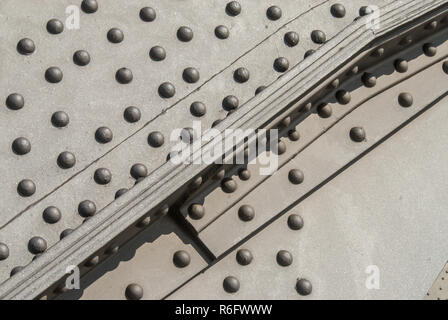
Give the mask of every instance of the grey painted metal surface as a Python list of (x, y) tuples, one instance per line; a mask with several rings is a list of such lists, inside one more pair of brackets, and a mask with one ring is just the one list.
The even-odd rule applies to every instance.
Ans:
[[(446, 41), (443, 31), (416, 43), (405, 51), (401, 50), (395, 54), (352, 77), (340, 87), (322, 97), (316, 104), (326, 103), (331, 111), (331, 117), (323, 118), (316, 114), (304, 119), (297, 126), (295, 122), (284, 130), (289, 134), (281, 139), (287, 150), (279, 156), (279, 168), (293, 157), (302, 151), (311, 143), (336, 123), (346, 116), (362, 103), (419, 71), (443, 57), (446, 51), (446, 45), (441, 45)], [(260, 175), (259, 164), (250, 166), (250, 177), (248, 181), (239, 179), (238, 171), (231, 173), (238, 186), (235, 192), (227, 193), (218, 187), (220, 182), (215, 183), (216, 188), (211, 191), (207, 190), (194, 195), (182, 206), (181, 211), (198, 232), (202, 231), (207, 225), (211, 223), (258, 185), (270, 177), (265, 175)], [(335, 92), (342, 88), (350, 91), (351, 99), (349, 105), (341, 106), (334, 98)], [(205, 210), (205, 216), (200, 219), (193, 219), (188, 216), (188, 208), (195, 203), (201, 203)], [(419, 52), (426, 43), (432, 43), (438, 47), (438, 55), (432, 59)], [(403, 73), (397, 72), (394, 68), (394, 63), (399, 59), (409, 61), (407, 71)], [(361, 85), (366, 74), (375, 75), (375, 84), (372, 88)], [(355, 65), (369, 59), (364, 57), (351, 64)], [(296, 137), (292, 137), (291, 131), (295, 131)]]
[[(71, 79), (82, 83), (84, 92), (103, 88), (103, 93), (110, 91), (111, 105), (132, 97), (142, 112), (142, 119), (136, 124), (128, 124), (123, 119), (123, 108), (111, 117), (103, 117), (111, 112), (106, 103), (98, 107), (88, 120), (102, 119), (110, 121), (114, 134), (113, 142), (101, 147), (98, 156), (88, 148), (76, 151), (78, 172), (68, 180), (63, 177), (47, 177), (45, 188), (53, 183), (63, 183), (46, 197), (1, 227), (0, 241), (9, 240), (14, 253), (5, 263), (0, 262), (0, 271), (8, 273), (12, 266), (28, 264), (32, 256), (25, 246), (32, 235), (44, 236), (50, 249), (24, 270), (5, 283), (0, 289), (2, 297), (33, 298), (62, 275), (66, 264), (78, 264), (105, 246), (117, 236), (123, 238), (127, 229), (145, 215), (158, 212), (158, 207), (168, 197), (167, 205), (177, 198), (175, 191), (185, 192), (187, 182), (207, 167), (175, 166), (165, 162), (171, 143), (167, 140), (172, 127), (189, 127), (194, 118), (189, 111), (192, 101), (204, 101), (208, 112), (201, 119), (203, 128), (209, 128), (213, 121), (227, 116), (221, 105), (222, 98), (230, 93), (237, 95), (242, 106), (216, 127), (221, 130), (227, 127), (258, 127), (266, 125), (281, 110), (287, 110), (291, 101), (300, 98), (337, 66), (343, 63), (374, 38), (441, 5), (447, 1), (416, 1), (394, 2), (382, 10), (382, 26), (377, 30), (366, 28), (367, 17), (360, 19), (344, 29), (358, 13), (358, 7), (349, 2), (345, 3), (348, 14), (342, 19), (331, 18), (330, 7), (333, 1), (312, 2), (299, 6), (289, 3), (283, 7), (283, 17), (273, 24), (266, 16), (266, 7), (259, 11), (259, 4), (236, 19), (225, 14), (223, 9), (218, 13), (230, 21), (230, 39), (217, 39), (213, 32), (216, 20), (215, 14), (200, 16), (206, 11), (214, 11), (208, 4), (199, 12), (185, 9), (180, 17), (193, 26), (194, 37), (191, 42), (184, 43), (174, 38), (177, 28), (171, 19), (163, 20), (163, 15), (174, 10), (171, 3), (162, 4), (156, 20), (148, 24), (139, 20), (137, 14), (120, 21), (120, 26), (125, 32), (125, 42), (111, 45), (103, 36), (98, 57), (105, 56), (100, 63), (86, 66), (97, 70), (94, 78)], [(291, 67), (301, 60), (306, 48), (318, 46), (307, 37), (301, 37), (300, 45), (290, 49), (283, 41), (285, 31), (299, 29), (308, 35), (315, 27), (316, 16), (329, 16), (323, 23), (327, 39), (336, 36), (309, 58), (275, 81), (279, 74), (271, 65), (278, 56), (287, 56)], [(88, 292), (89, 297), (97, 297), (112, 287), (111, 282), (120, 282), (112, 297), (123, 298), (123, 286), (132, 279), (121, 276), (138, 267), (144, 267), (144, 262), (138, 258), (99, 279), (92, 287)], [(166, 40), (167, 56), (164, 67), (150, 60), (147, 52), (151, 45), (138, 40), (144, 38), (141, 27), (153, 25), (154, 39)], [(135, 77), (130, 84), (120, 85), (113, 79), (115, 71), (111, 72), (109, 67), (119, 61), (116, 55), (112, 56), (113, 48), (128, 58), (129, 49), (137, 55), (128, 61)], [(123, 187), (131, 187), (135, 181), (129, 173), (130, 167), (137, 162), (145, 163), (150, 175), (116, 201), (112, 202), (116, 190)], [(94, 199), (99, 213), (84, 223), (76, 211), (77, 204), (85, 198)], [(63, 221), (48, 227), (42, 220), (42, 209), (57, 202), (63, 214)], [(177, 91), (175, 97), (166, 101), (157, 95), (157, 85), (167, 78), (175, 84)], [(182, 71), (187, 65), (199, 68), (201, 78), (195, 85), (182, 81)], [(112, 172), (112, 181), (104, 186), (94, 182), (94, 171), (104, 166)], [(148, 133), (159, 129), (165, 136), (165, 145), (156, 149), (148, 146)], [(100, 14), (100, 9), (91, 24), (99, 26), (83, 38), (93, 42), (95, 32), (112, 22)], [(250, 80), (244, 84), (233, 81), (234, 70), (241, 66), (250, 69)], [(159, 298), (194, 274), (190, 274), (187, 278), (180, 278), (157, 293), (143, 298)], [(59, 243), (59, 233), (66, 228), (77, 229), (69, 236)], [(136, 13), (142, 5), (136, 2), (127, 2), (126, 9)], [(88, 138), (71, 134), (63, 143), (73, 141), (84, 142)], [(111, 15), (123, 7), (116, 3), (103, 11)], [(258, 86), (273, 83), (254, 99), (253, 93)], [(81, 118), (91, 112), (90, 108), (70, 111)], [(249, 33), (238, 32), (238, 40), (228, 46), (238, 28), (245, 28)], [(212, 47), (204, 51), (197, 41), (207, 42)], [(111, 83), (97, 80), (111, 73)], [(98, 151), (98, 144), (94, 141), (93, 128), (89, 140)], [(100, 269), (94, 269), (87, 277), (96, 278)], [(90, 121), (76, 127), (91, 130)], [(69, 65), (68, 70), (74, 67), (73, 62), (65, 60), (60, 66)], [(1, 236), (16, 233), (18, 238), (11, 240)], [(48, 157), (42, 157), (32, 165), (39, 165), (39, 160), (47, 165)], [(146, 232), (157, 233), (157, 224), (151, 226)], [(52, 86), (66, 88), (65, 76), (62, 82)], [(139, 49), (145, 52), (145, 60), (139, 60)], [(101, 83), (99, 87), (85, 85), (90, 81)], [(128, 45), (128, 33), (137, 45)], [(170, 30), (172, 38), (167, 39), (164, 33)], [(314, 91), (322, 90), (326, 84), (322, 83)], [(138, 252), (153, 251), (145, 246)], [(145, 84), (149, 80), (148, 85), (154, 87), (152, 93)], [(77, 102), (88, 98), (75, 96)], [(43, 88), (49, 86), (41, 77)], [(228, 55), (219, 54), (227, 50), (232, 53)], [(162, 270), (161, 265), (155, 265), (155, 270)], [(256, 38), (250, 31), (258, 31)], [(60, 170), (53, 160), (53, 168)], [(300, 25), (307, 21), (306, 29)], [(40, 172), (52, 172), (46, 168)], [(380, 6), (387, 2), (377, 1)], [(120, 127), (116, 135), (115, 126)], [(73, 31), (65, 30), (62, 35)], [(39, 133), (44, 141), (45, 134)], [(104, 50), (109, 45), (112, 50)], [(19, 207), (27, 202), (21, 201)]]
[[(107, 260), (103, 266), (93, 271), (83, 278), (82, 288), (87, 288), (83, 290), (72, 290), (59, 298), (64, 299), (72, 299), (76, 298), (87, 299), (124, 299), (126, 288), (129, 284), (136, 283), (143, 287), (144, 294), (142, 299), (161, 299), (192, 277), (206, 266), (206, 261), (199, 254), (191, 240), (168, 216), (159, 220), (148, 230), (141, 232), (138, 236), (122, 247), (118, 254)], [(172, 261), (178, 251), (186, 253), (188, 264), (176, 266)]]
[[(213, 223), (199, 233), (200, 238), (215, 255), (219, 256), (229, 248), (248, 236), (267, 221), (283, 210), (293, 201), (302, 197), (306, 197), (308, 193), (347, 165), (362, 153), (379, 142), (382, 138), (423, 109), (445, 94), (448, 78), (441, 67), (443, 63), (439, 62), (407, 80), (401, 82), (393, 88), (370, 99), (350, 113), (344, 120), (337, 123), (267, 180), (261, 187), (274, 190), (281, 186), (281, 193), (268, 193), (260, 191), (256, 188), (239, 201)], [(237, 213), (244, 204), (250, 204), (255, 211), (255, 218), (248, 222), (241, 222)], [(362, 127), (366, 134), (365, 140), (359, 143), (351, 141), (349, 134), (352, 127)], [(304, 173), (304, 181), (298, 185), (287, 183), (290, 171), (298, 169)], [(400, 106), (398, 97), (400, 93), (411, 92), (414, 100), (412, 107), (406, 108)], [(426, 77), (435, 77), (439, 80), (436, 83), (425, 81)], [(381, 117), (375, 118), (372, 113), (384, 115), (388, 114), (387, 118)]]
[[(343, 18), (332, 18), (330, 10), (331, 2), (312, 1), (298, 6), (286, 1), (281, 19), (272, 21), (265, 17), (268, 4), (244, 3), (242, 16), (230, 17), (225, 13), (225, 3), (201, 4), (202, 10), (185, 10), (183, 2), (172, 4), (165, 2), (160, 3), (158, 19), (147, 24), (137, 17), (143, 2), (126, 2), (125, 8), (121, 2), (101, 6), (95, 14), (81, 14), (79, 30), (65, 30), (59, 35), (49, 34), (43, 26), (51, 16), (64, 20), (65, 9), (70, 2), (60, 2), (55, 6), (49, 1), (52, 12), (41, 12), (40, 5), (33, 1), (24, 1), (32, 17), (24, 30), (7, 33), (7, 54), (2, 65), (4, 74), (8, 75), (2, 88), (6, 97), (9, 92), (22, 92), (26, 101), (24, 108), (18, 111), (6, 110), (5, 124), (24, 117), (18, 126), (11, 127), (4, 141), (6, 151), (14, 136), (36, 136), (40, 139), (32, 139), (32, 151), (23, 157), (4, 152), (6, 166), (24, 171), (8, 170), (4, 182), (5, 188), (3, 205), (8, 209), (2, 216), (2, 231), (10, 248), (11, 256), (1, 267), (3, 281), (7, 278), (12, 268), (28, 264), (34, 256), (27, 250), (27, 242), (33, 236), (44, 237), (49, 247), (57, 243), (62, 230), (76, 228), (84, 221), (77, 211), (80, 201), (92, 200), (98, 212), (113, 200), (115, 192), (121, 188), (131, 188), (135, 181), (129, 172), (134, 163), (143, 163), (150, 173), (163, 164), (173, 144), (168, 141), (171, 129), (192, 126), (193, 117), (188, 110), (194, 101), (203, 101), (207, 107), (207, 113), (201, 120), (202, 129), (209, 128), (214, 121), (226, 116), (220, 102), (228, 94), (235, 94), (242, 104), (251, 98), (256, 88), (273, 82), (280, 74), (273, 69), (273, 61), (280, 56), (288, 57), (291, 67), (301, 61), (306, 50), (319, 47), (307, 35), (318, 26), (312, 23), (315, 16), (328, 16), (321, 25), (329, 39), (351, 22), (358, 14), (358, 7), (369, 2), (346, 5), (347, 15)], [(2, 2), (2, 10), (12, 17), (3, 19), (4, 29), (12, 28), (15, 20), (22, 19), (24, 13), (14, 1)], [(20, 197), (15, 190), (20, 177), (32, 179), (37, 184), (37, 193), (30, 198)], [(29, 57), (17, 53), (14, 47), (23, 34), (35, 39), (36, 51)], [(50, 84), (45, 81), (43, 74), (47, 65), (56, 65), (63, 70), (64, 77), (60, 84)], [(76, 167), (66, 170), (57, 167), (56, 158), (61, 151), (72, 151), (77, 158)], [(157, 86), (164, 81), (171, 81), (178, 90), (174, 99), (163, 99), (157, 95)], [(52, 113), (60, 110), (67, 112), (71, 121), (68, 127), (61, 129), (52, 127), (50, 120)], [(62, 219), (58, 224), (48, 225), (42, 218), (42, 212), (49, 206), (56, 206), (62, 213)], [(217, 39), (213, 32), (217, 20), (226, 20), (231, 27), (231, 37), (225, 40)], [(76, 66), (70, 59), (76, 49), (90, 50), (91, 62), (85, 67)], [(110, 127), (114, 135), (112, 142), (103, 145), (94, 140), (95, 130), (102, 126)], [(130, 84), (123, 85), (114, 80), (115, 71), (124, 66), (133, 70), (134, 78)], [(139, 107), (142, 115), (139, 122), (130, 125), (123, 118), (123, 110), (130, 105)], [(192, 42), (184, 43), (175, 38), (177, 28), (185, 23), (195, 31)], [(199, 83), (189, 84), (182, 81), (182, 70), (190, 66), (197, 68), (201, 75)], [(158, 149), (148, 147), (147, 138), (151, 131), (161, 131), (165, 136), (166, 143)], [(241, 65), (252, 71), (249, 83), (239, 84), (233, 81), (233, 72)], [(168, 57), (162, 62), (150, 61), (148, 51), (155, 44), (163, 45)], [(94, 171), (99, 168), (107, 168), (112, 174), (112, 181), (106, 185), (98, 185), (94, 180)], [(300, 45), (291, 48), (284, 44), (284, 34), (290, 30), (300, 30)], [(112, 26), (122, 29), (125, 37), (122, 43), (114, 44), (107, 40), (107, 32)], [(48, 112), (41, 112), (41, 108), (32, 108), (32, 104), (45, 105)], [(170, 16), (175, 7), (182, 15)], [(20, 72), (25, 64), (27, 77)], [(17, 234), (14, 238), (7, 239), (7, 234)], [(206, 51), (199, 43), (207, 43)], [(73, 87), (83, 94), (73, 93)], [(378, 1), (378, 5), (383, 5), (387, 1)], [(211, 16), (204, 12), (217, 12)], [(34, 205), (23, 212), (30, 203)], [(202, 90), (194, 92), (200, 85)], [(43, 125), (32, 125), (37, 122)]]
[[(446, 209), (448, 205), (446, 196), (448, 171), (446, 167), (440, 165), (448, 160), (446, 149), (441, 142), (448, 138), (448, 130), (445, 124), (448, 119), (448, 99), (445, 98), (389, 138), (299, 204), (289, 206), (282, 216), (250, 239), (228, 253), (224, 258), (171, 295), (169, 299), (201, 299), (205, 297), (216, 299), (422, 299), (440, 271), (440, 266), (446, 262), (448, 223)], [(309, 296), (300, 296), (295, 288), (297, 278), (306, 278), (312, 283), (313, 291)], [(233, 276), (240, 280), (240, 289), (231, 295), (223, 290), (223, 279), (228, 276)], [(292, 255), (293, 261), (290, 266), (282, 267), (275, 261), (278, 250), (288, 250)], [(240, 249), (248, 249), (254, 258), (249, 265), (243, 266), (237, 263), (236, 252)], [(290, 230), (287, 221), (290, 214), (299, 214), (305, 223), (300, 230)], [(372, 278), (378, 270), (379, 290), (373, 286)], [(263, 195), (272, 194), (272, 187), (265, 183)]]

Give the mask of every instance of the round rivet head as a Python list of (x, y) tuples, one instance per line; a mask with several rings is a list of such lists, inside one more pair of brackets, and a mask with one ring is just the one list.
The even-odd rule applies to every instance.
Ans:
[(402, 39), (400, 40), (399, 44), (402, 46), (408, 46), (413, 42), (413, 38), (409, 35), (406, 36)]
[(336, 92), (336, 98), (339, 103), (343, 105), (344, 105), (348, 104), (351, 100), (351, 96), (349, 92), (345, 90), (340, 90)]
[(403, 73), (407, 71), (408, 69), (408, 62), (406, 60), (402, 59), (398, 59), (394, 62), (394, 66), (397, 72)]
[(322, 118), (328, 118), (330, 117), (332, 113), (332, 109), (331, 106), (325, 103), (323, 103), (317, 107), (317, 111), (318, 115)]
[(36, 236), (32, 238), (31, 238), (28, 243), (28, 249), (31, 253), (35, 254), (44, 253), (47, 248), (47, 242), (42, 237)]
[(332, 5), (330, 10), (332, 15), (337, 18), (342, 18), (346, 15), (346, 11), (344, 6), (342, 4), (338, 3)]
[(308, 295), (312, 293), (312, 286), (311, 282), (305, 279), (299, 279), (296, 283), (296, 290), (300, 295), (304, 296)]
[(245, 249), (241, 249), (237, 251), (236, 256), (237, 263), (243, 266), (249, 265), (252, 262), (253, 258), (252, 254), (249, 250)]
[(142, 21), (149, 22), (151, 22), (155, 20), (156, 18), (156, 12), (153, 8), (149, 7), (145, 7), (140, 10), (139, 15)]
[(369, 73), (364, 73), (361, 79), (363, 83), (366, 87), (371, 88), (375, 86), (376, 84), (376, 78), (373, 74)]
[(58, 128), (66, 127), (69, 123), (69, 117), (66, 112), (60, 111), (56, 111), (58, 112), (53, 113), (51, 119), (52, 125)]
[(112, 132), (109, 128), (105, 127), (101, 127), (97, 129), (95, 133), (95, 137), (96, 141), (103, 144), (107, 143), (111, 141), (113, 137), (113, 133)]
[(17, 50), (20, 54), (24, 55), (28, 55), (32, 54), (35, 50), (35, 46), (34, 41), (28, 38), (24, 38), (20, 40), (17, 45)]
[(14, 110), (18, 110), (24, 107), (25, 101), (22, 95), (17, 93), (13, 93), (9, 95), (6, 100), (6, 105), (9, 109)]
[(257, 95), (268, 87), (265, 86), (262, 86), (258, 87), (255, 91), (255, 95)]
[(92, 267), (98, 264), (99, 262), (99, 256), (95, 256), (90, 258), (84, 263), (85, 266), (90, 268), (91, 267)]
[(298, 33), (293, 31), (288, 31), (284, 36), (284, 41), (287, 46), (292, 47), (296, 46), (299, 42), (299, 35)]
[(282, 15), (282, 9), (277, 6), (272, 6), (268, 8), (266, 14), (268, 18), (269, 19), (274, 21), (280, 19)]
[(130, 172), (131, 176), (135, 179), (137, 179), (141, 177), (145, 177), (148, 175), (148, 171), (146, 166), (143, 164), (139, 163), (132, 165)]
[(228, 15), (235, 16), (239, 15), (241, 12), (241, 6), (239, 2), (235, 1), (230, 1), (232, 2), (227, 3), (226, 8), (226, 12)]
[(133, 106), (130, 106), (126, 108), (123, 114), (125, 120), (130, 123), (134, 123), (140, 120), (141, 116), (141, 112), (140, 111), (137, 107)]
[(48, 223), (51, 224), (57, 223), (61, 218), (61, 213), (59, 209), (57, 207), (53, 206), (48, 206), (43, 212), (43, 220)]
[(45, 73), (45, 78), (48, 82), (53, 83), (59, 83), (63, 78), (63, 74), (61, 69), (53, 66), (48, 68)]
[(23, 137), (19, 137), (14, 140), (12, 144), (12, 149), (15, 154), (20, 155), (24, 155), (30, 152), (31, 150), (31, 144), (29, 140)]
[(229, 111), (238, 108), (239, 102), (238, 98), (236, 96), (230, 95), (223, 99), (222, 105), (224, 109), (224, 110)]
[(75, 230), (71, 229), (65, 229), (65, 230), (61, 232), (60, 237), (61, 240), (70, 234)]
[(82, 10), (86, 13), (90, 13), (88, 14), (95, 13), (98, 9), (98, 4), (96, 0), (83, 0), (81, 6)]
[(369, 6), (362, 6), (359, 10), (359, 15), (361, 16), (365, 16), (370, 14), (373, 13), (373, 9)]
[(190, 182), (189, 186), (190, 188), (190, 190), (194, 190), (199, 188), (202, 185), (203, 181), (203, 180), (201, 176), (199, 176), (195, 178)]
[(94, 178), (95, 182), (101, 185), (105, 185), (111, 182), (112, 176), (111, 172), (106, 168), (100, 168), (96, 170), (94, 174)]
[(11, 277), (18, 273), (25, 268), (22, 266), (18, 266), (14, 267), (11, 271), (10, 274)]
[(214, 33), (215, 31), (215, 36), (220, 39), (226, 39), (228, 38), (230, 33), (228, 28), (227, 27), (223, 25), (220, 25), (216, 27)]
[(136, 225), (138, 228), (145, 228), (147, 226), (151, 223), (151, 217), (147, 216), (148, 217), (145, 217), (139, 221)]
[(112, 28), (108, 31), (107, 36), (107, 38), (110, 42), (115, 44), (120, 43), (124, 40), (124, 34), (120, 29), (116, 28)]
[(193, 32), (191, 28), (184, 26), (183, 26), (178, 29), (177, 34), (178, 39), (183, 42), (188, 42), (192, 40), (193, 38)]
[(163, 145), (164, 143), (164, 137), (162, 133), (158, 131), (153, 131), (155, 132), (151, 132), (148, 136), (148, 144), (152, 147), (157, 148)]
[(143, 296), (143, 289), (140, 285), (133, 283), (134, 284), (130, 284), (126, 287), (125, 294), (126, 298), (129, 300), (140, 300)]
[(174, 96), (176, 91), (175, 90), (175, 86), (168, 82), (164, 82), (159, 86), (158, 91), (159, 95), (163, 98), (170, 98)]
[(188, 83), (195, 83), (200, 80), (200, 75), (198, 70), (192, 67), (187, 67), (189, 68), (184, 69), (182, 76), (184, 81)]
[(131, 70), (123, 67), (118, 70), (117, 71), (115, 77), (118, 82), (122, 84), (126, 84), (130, 83), (133, 79), (133, 75)]
[(90, 62), (90, 56), (88, 52), (84, 50), (79, 50), (75, 52), (73, 56), (73, 61), (76, 65), (81, 66), (85, 66), (89, 64)]
[(243, 168), (238, 171), (238, 175), (239, 177), (242, 181), (246, 181), (250, 179), (251, 175), (250, 171), (247, 169)]
[(118, 198), (127, 192), (128, 191), (130, 191), (126, 188), (122, 188), (118, 190), (117, 190), (114, 197), (115, 197), (116, 200)]
[(431, 43), (427, 43), (423, 45), (423, 51), (426, 56), (432, 57), (436, 55), (437, 51), (437, 49), (435, 45)]
[(293, 260), (292, 254), (288, 251), (284, 250), (280, 250), (277, 254), (276, 256), (276, 260), (279, 265), (284, 267), (288, 266), (292, 264)]
[(61, 153), (60, 153), (57, 159), (57, 163), (60, 168), (64, 169), (68, 169), (73, 167), (76, 163), (76, 159), (74, 154), (70, 152), (66, 151)]
[(293, 169), (289, 171), (288, 176), (289, 181), (293, 184), (298, 185), (296, 184), (301, 184), (304, 180), (304, 175), (302, 171), (297, 169)]
[(427, 30), (430, 30), (431, 31), (436, 29), (438, 25), (438, 23), (435, 19), (434, 21), (432, 21), (425, 26), (426, 31)]
[(161, 61), (165, 59), (166, 57), (166, 52), (164, 48), (160, 46), (155, 46), (151, 48), (149, 54), (150, 58), (155, 61)]
[(401, 106), (406, 108), (412, 106), (413, 102), (413, 98), (411, 94), (406, 92), (402, 93), (401, 92), (398, 98), (398, 101)]
[(205, 215), (205, 211), (204, 207), (200, 204), (191, 204), (188, 209), (188, 213), (189, 217), (195, 220), (197, 220), (201, 219)]
[(33, 195), (35, 193), (36, 189), (36, 187), (33, 181), (29, 179), (25, 179), (21, 181), (20, 181), (18, 185), (17, 190), (19, 194), (20, 195), (24, 197), (28, 197)]
[(300, 135), (298, 131), (296, 130), (289, 130), (288, 132), (288, 136), (291, 141), (298, 141), (300, 139)]
[(190, 256), (186, 251), (182, 250), (175, 252), (173, 256), (173, 262), (175, 266), (179, 268), (183, 268), (189, 265), (191, 260), (190, 261)]
[(307, 51), (306, 51), (304, 55), (304, 57), (305, 59), (315, 53), (315, 50), (311, 49)]
[(443, 71), (447, 74), (448, 74), (448, 61), (445, 61), (442, 66)]
[(379, 48), (374, 50), (371, 54), (372, 56), (377, 58), (383, 56), (385, 52), (385, 49), (381, 47)]
[(240, 67), (234, 71), (234, 80), (240, 83), (243, 83), (248, 81), (250, 77), (250, 75), (249, 70), (243, 67)]
[(286, 145), (283, 141), (279, 141), (277, 147), (277, 154), (280, 155), (285, 153), (286, 151)]
[(248, 205), (243, 205), (239, 208), (238, 213), (238, 215), (241, 220), (245, 222), (251, 221), (254, 217), (255, 215), (255, 211), (252, 206)]
[(335, 79), (329, 84), (329, 88), (334, 89), (338, 88), (340, 83), (340, 80), (339, 79)]
[(221, 185), (222, 190), (226, 193), (231, 193), (235, 191), (236, 191), (237, 187), (236, 181), (231, 178), (226, 178), (222, 180)]
[(7, 245), (3, 243), (0, 242), (0, 261), (3, 260), (7, 259), (9, 256), (9, 249)]
[(292, 214), (288, 217), (287, 221), (288, 227), (293, 230), (299, 230), (303, 227), (304, 223), (302, 218), (300, 215), (296, 214)]
[(365, 140), (366, 138), (365, 130), (361, 127), (354, 127), (350, 129), (349, 135), (352, 141), (357, 142), (361, 142)]
[(78, 211), (79, 215), (85, 218), (88, 217), (94, 216), (96, 212), (96, 207), (95, 203), (89, 200), (85, 200), (81, 202), (80, 202), (78, 206)]
[(288, 70), (289, 68), (289, 61), (284, 57), (280, 57), (276, 59), (275, 60), (273, 65), (274, 69), (278, 72), (284, 72)]
[(322, 44), (326, 41), (326, 37), (325, 33), (320, 30), (314, 30), (313, 32), (312, 30), (311, 37), (312, 41), (316, 43), (317, 44)]
[(228, 293), (234, 293), (238, 291), (240, 287), (240, 285), (239, 281), (236, 277), (230, 276), (229, 276), (225, 278), (223, 282), (223, 286), (224, 290)]
[(60, 20), (56, 19), (50, 19), (47, 23), (46, 27), (47, 31), (51, 34), (58, 34), (62, 33), (64, 29), (64, 25)]
[(206, 113), (206, 107), (204, 103), (197, 101), (195, 102), (193, 102), (190, 106), (190, 111), (193, 116), (198, 117), (204, 116)]
[(105, 251), (105, 254), (110, 255), (116, 254), (118, 252), (119, 248), (119, 246), (115, 244), (110, 245)]

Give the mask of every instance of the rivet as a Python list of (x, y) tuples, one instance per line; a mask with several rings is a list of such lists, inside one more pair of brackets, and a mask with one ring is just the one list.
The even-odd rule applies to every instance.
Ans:
[(182, 250), (175, 252), (173, 256), (173, 262), (175, 266), (179, 268), (183, 268), (189, 265), (190, 263), (190, 256), (186, 251)]
[(230, 293), (234, 293), (238, 291), (240, 287), (240, 285), (239, 281), (236, 277), (232, 276), (229, 276), (225, 278), (223, 282), (223, 287), (226, 292)]
[(364, 129), (361, 127), (352, 127), (349, 133), (350, 138), (355, 142), (361, 142), (365, 140), (366, 139), (366, 135)]
[(296, 283), (296, 291), (301, 295), (305, 296), (311, 294), (312, 290), (312, 286), (311, 282), (305, 279), (299, 279)]
[(238, 263), (239, 264), (243, 266), (249, 265), (252, 262), (253, 258), (252, 253), (247, 249), (239, 249), (236, 254), (236, 259)]
[(205, 214), (205, 210), (202, 204), (191, 204), (188, 209), (188, 214), (192, 219), (197, 220), (202, 219)]
[(125, 294), (126, 298), (130, 300), (139, 300), (143, 297), (144, 291), (143, 293), (143, 289), (140, 285), (133, 283), (131, 284), (130, 284), (126, 287)]
[(291, 183), (296, 185), (301, 184), (304, 180), (304, 175), (302, 171), (297, 169), (291, 169), (288, 174), (288, 178)]
[(284, 250), (280, 250), (277, 254), (276, 256), (276, 260), (279, 265), (284, 267), (288, 266), (292, 264), (293, 260), (292, 254), (288, 251)]
[(398, 101), (401, 106), (406, 108), (412, 106), (413, 102), (413, 98), (411, 94), (407, 92), (405, 92), (399, 94)]
[(290, 229), (295, 230), (299, 230), (303, 227), (304, 223), (302, 218), (300, 215), (296, 214), (292, 214), (288, 217), (287, 222), (287, 223)]
[(245, 222), (251, 221), (254, 217), (255, 215), (255, 211), (252, 206), (248, 205), (243, 205), (239, 208), (238, 213), (238, 215), (241, 220)]

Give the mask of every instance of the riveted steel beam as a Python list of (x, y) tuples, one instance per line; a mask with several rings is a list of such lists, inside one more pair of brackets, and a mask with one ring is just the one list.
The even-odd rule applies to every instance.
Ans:
[[(162, 165), (133, 188), (131, 192), (126, 193), (76, 229), (66, 240), (55, 244), (41, 257), (33, 262), (19, 274), (4, 283), (1, 288), (2, 298), (32, 298), (39, 294), (41, 290), (64, 274), (63, 265), (73, 264), (77, 265), (89, 258), (92, 254), (104, 247), (116, 237), (149, 213), (160, 211), (160, 207), (165, 204), (170, 205), (185, 189), (184, 185), (206, 169), (206, 165), (196, 166), (180, 165), (175, 167), (169, 162)], [(228, 127), (255, 128), (266, 126), (275, 119), (278, 114), (289, 109), (311, 90), (338, 66), (344, 63), (378, 36), (383, 36), (387, 30), (415, 21), (431, 11), (439, 9), (441, 14), (445, 1), (408, 1), (404, 3), (395, 3), (382, 9), (383, 26), (374, 32), (365, 25), (369, 18), (365, 17), (356, 21), (323, 46), (311, 56), (273, 83), (261, 93), (234, 112), (225, 120), (215, 127), (221, 131)], [(204, 148), (210, 149), (214, 146), (209, 143)]]

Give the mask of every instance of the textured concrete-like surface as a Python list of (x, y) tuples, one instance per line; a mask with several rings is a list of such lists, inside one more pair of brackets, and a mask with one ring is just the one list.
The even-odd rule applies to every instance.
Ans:
[[(446, 210), (448, 206), (447, 189), (448, 168), (440, 164), (448, 162), (448, 154), (443, 142), (448, 138), (448, 130), (445, 124), (448, 119), (448, 99), (445, 98), (392, 136), (302, 202), (292, 207), (280, 218), (230, 253), (222, 260), (171, 295), (169, 299), (201, 299), (205, 296), (214, 299), (264, 299), (273, 298), (302, 299), (422, 299), (440, 271), (440, 266), (446, 262), (448, 223)], [(305, 278), (313, 284), (312, 294), (305, 297), (299, 295), (295, 289), (297, 278)], [(240, 289), (231, 295), (223, 290), (223, 279), (229, 275), (239, 279)], [(239, 265), (235, 258), (237, 250), (242, 248), (250, 250), (253, 256), (252, 262), (245, 266)], [(276, 255), (279, 250), (288, 250), (294, 259), (290, 266), (282, 267), (277, 264)], [(288, 229), (287, 220), (290, 214), (298, 214), (303, 218), (304, 226), (299, 230)], [(367, 289), (366, 284), (375, 270), (379, 271), (379, 289)]]

